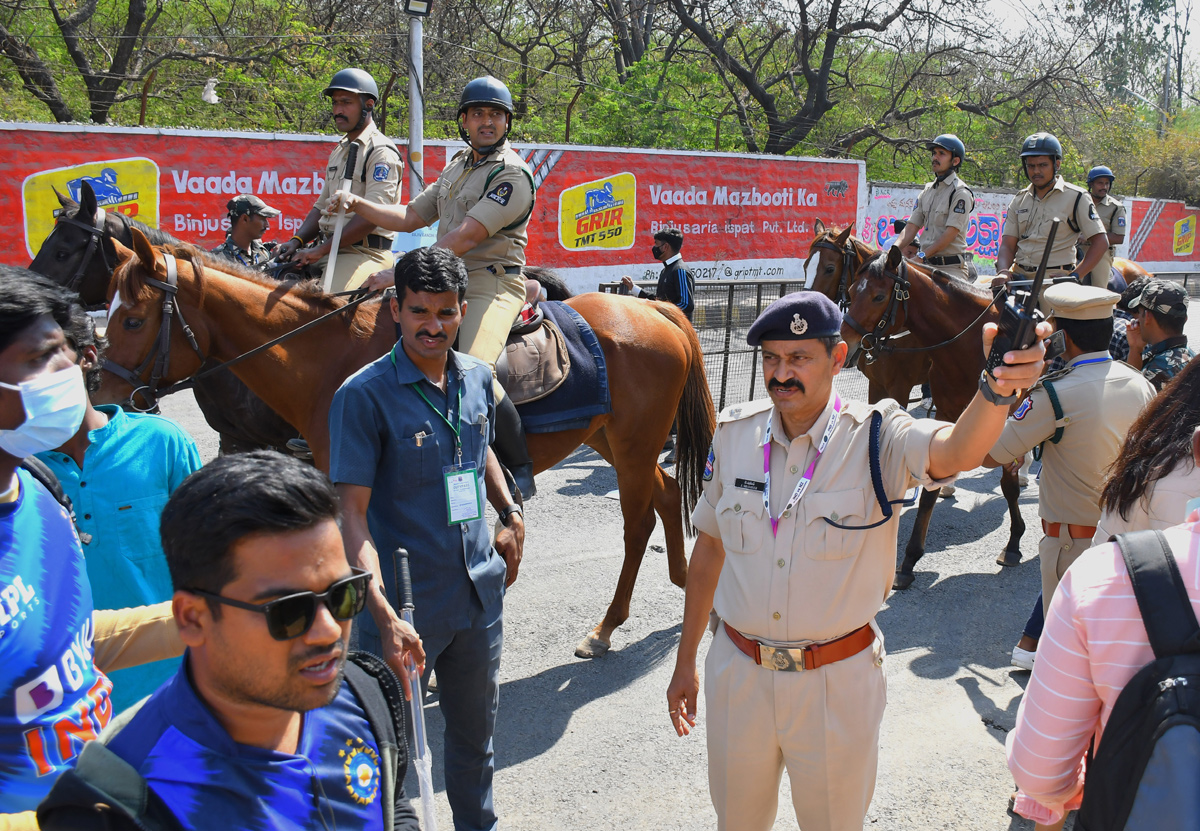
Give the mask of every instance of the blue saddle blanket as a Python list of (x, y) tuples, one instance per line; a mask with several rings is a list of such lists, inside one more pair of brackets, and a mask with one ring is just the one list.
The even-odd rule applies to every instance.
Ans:
[(612, 412), (605, 358), (595, 332), (579, 313), (564, 303), (555, 301), (543, 301), (539, 305), (546, 317), (559, 327), (564, 336), (570, 361), (570, 370), (565, 380), (554, 392), (543, 398), (517, 406), (525, 429), (528, 433), (545, 433), (581, 429), (587, 426), (595, 416)]

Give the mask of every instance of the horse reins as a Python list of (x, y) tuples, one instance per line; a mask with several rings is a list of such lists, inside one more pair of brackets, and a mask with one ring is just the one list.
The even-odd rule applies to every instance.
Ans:
[[(159, 384), (169, 368), (171, 341), (171, 320), (176, 317), (190, 345), (200, 359), (202, 368), (208, 361), (186, 321), (177, 300), (178, 286), (178, 273), (176, 257), (165, 253), (167, 276), (166, 282), (150, 277), (141, 278), (148, 284), (164, 292), (162, 318), (154, 347), (135, 371), (104, 359), (103, 368), (126, 381), (133, 387), (126, 404), (139, 411), (147, 411), (156, 407), (160, 397), (193, 387), (197, 381), (248, 359), (308, 330), (329, 318), (355, 308), (378, 295), (381, 291), (360, 289), (335, 295), (349, 295), (353, 298), (343, 306), (319, 316), (295, 329), (224, 362), (218, 362), (199, 372), (159, 390)], [(134, 398), (144, 390), (146, 406), (140, 408)], [(143, 383), (142, 376), (153, 363), (149, 383)], [(191, 263), (194, 272), (197, 266)]]

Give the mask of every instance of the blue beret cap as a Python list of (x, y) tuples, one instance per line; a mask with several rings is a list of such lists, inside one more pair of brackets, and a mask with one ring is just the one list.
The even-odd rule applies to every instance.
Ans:
[(765, 340), (796, 340), (840, 336), (843, 317), (837, 305), (822, 293), (806, 290), (788, 294), (769, 305), (752, 325), (747, 336), (747, 344), (755, 348)]

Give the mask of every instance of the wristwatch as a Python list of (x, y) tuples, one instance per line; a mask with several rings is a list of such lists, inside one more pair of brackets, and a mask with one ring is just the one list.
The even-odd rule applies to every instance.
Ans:
[(1017, 401), (1018, 395), (1014, 392), (1007, 396), (1002, 396), (993, 391), (988, 383), (986, 370), (981, 372), (979, 383), (979, 389), (985, 400), (994, 405), (1001, 406), (1009, 406)]
[(498, 513), (498, 517), (501, 523), (507, 527), (510, 525), (509, 520), (514, 513), (523, 517), (523, 511), (520, 505), (513, 503), (508, 505)]

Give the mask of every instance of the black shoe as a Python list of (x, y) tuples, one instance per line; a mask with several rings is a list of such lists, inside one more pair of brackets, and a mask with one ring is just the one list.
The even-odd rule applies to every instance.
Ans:
[(305, 461), (313, 461), (313, 453), (307, 441), (302, 438), (293, 438), (286, 441), (286, 446), (289, 452), (298, 459)]
[(496, 402), (495, 431), (495, 439), (492, 446), (500, 462), (511, 474), (524, 499), (532, 498), (536, 493), (533, 474), (533, 464), (528, 452), (525, 435), (519, 414), (511, 399), (507, 396)]

